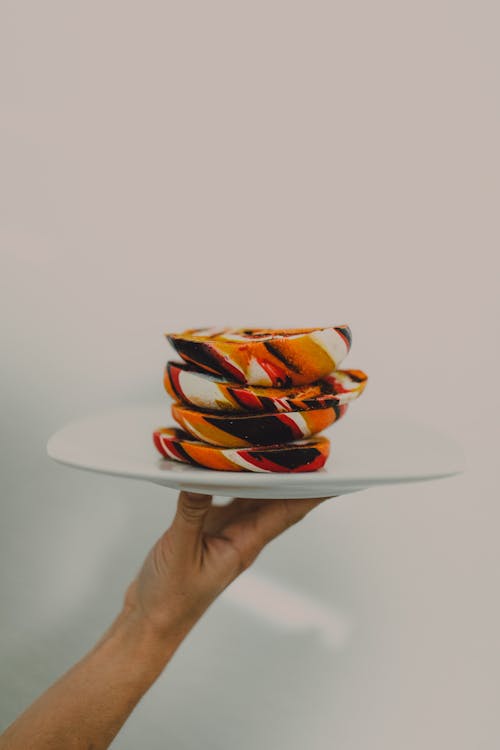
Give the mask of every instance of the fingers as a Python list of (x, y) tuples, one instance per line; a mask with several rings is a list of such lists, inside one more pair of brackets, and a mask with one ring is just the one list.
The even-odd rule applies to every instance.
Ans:
[(233, 498), (230, 503), (222, 506), (212, 506), (207, 514), (205, 522), (204, 529), (208, 534), (216, 535), (220, 533), (224, 527), (228, 525), (233, 520), (250, 511), (254, 510), (262, 504), (269, 502), (266, 500), (259, 500), (244, 498)]
[(292, 523), (297, 522), (303, 518), (312, 510), (324, 501), (332, 498), (325, 497), (327, 498), (312, 498), (292, 500), (287, 500), (283, 502), (290, 503), (289, 515), (293, 519)]
[[(212, 506), (207, 514), (205, 522), (204, 529), (208, 534), (217, 534), (233, 520), (245, 514), (259, 509), (260, 507), (267, 506), (272, 502), (268, 499), (242, 498), (235, 497), (227, 505), (219, 506)], [(300, 517), (317, 505), (329, 498), (321, 498), (317, 499), (295, 500), (289, 502), (296, 504), (296, 508)]]
[(267, 506), (261, 508), (258, 512), (258, 519), (257, 528), (259, 540), (258, 541), (263, 546), (280, 534), (286, 529), (302, 520), (305, 516), (319, 504), (329, 498), (293, 499), (271, 501)]
[(252, 562), (266, 544), (288, 528), (301, 520), (314, 508), (328, 498), (269, 500), (260, 502), (251, 509), (244, 510), (241, 515), (234, 518), (222, 529), (222, 534), (237, 547), (246, 566)]

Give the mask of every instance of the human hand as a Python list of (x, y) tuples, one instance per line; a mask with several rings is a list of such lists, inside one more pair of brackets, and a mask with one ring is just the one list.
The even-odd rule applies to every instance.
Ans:
[(191, 493), (181, 491), (179, 495), (176, 514), (170, 528), (160, 537), (147, 556), (138, 575), (128, 588), (125, 598), (125, 608), (135, 613), (152, 625), (156, 634), (182, 639), (213, 601), (239, 574), (250, 566), (267, 543), (304, 517), (309, 511), (328, 498), (281, 500), (234, 499), (225, 506), (213, 506), (211, 496)]
[(211, 496), (180, 492), (174, 521), (149, 552), (139, 573), (126, 592), (123, 610), (93, 649), (35, 701), (0, 737), (0, 748), (16, 750), (66, 748), (107, 748), (134, 707), (162, 671), (186, 634), (216, 597), (244, 570), (250, 565), (267, 543), (302, 518), (324, 499), (282, 500), (235, 499), (226, 506), (213, 506)]

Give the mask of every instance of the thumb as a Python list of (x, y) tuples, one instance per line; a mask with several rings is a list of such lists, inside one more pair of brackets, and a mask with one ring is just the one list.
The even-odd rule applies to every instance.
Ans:
[(210, 495), (206, 495), (184, 491), (179, 492), (176, 514), (172, 524), (172, 528), (175, 532), (177, 537), (186, 539), (201, 538), (205, 518), (211, 506), (212, 498)]

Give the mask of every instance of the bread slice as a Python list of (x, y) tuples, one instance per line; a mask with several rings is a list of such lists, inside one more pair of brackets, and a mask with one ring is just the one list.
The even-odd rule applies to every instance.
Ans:
[(360, 370), (337, 370), (323, 379), (309, 385), (284, 388), (256, 386), (236, 384), (223, 376), (205, 373), (186, 363), (170, 361), (166, 364), (163, 381), (167, 393), (175, 400), (204, 410), (230, 412), (285, 412), (332, 407), (336, 404), (345, 404), (359, 397), (365, 388), (368, 379), (366, 374)]
[(330, 449), (330, 441), (321, 435), (285, 445), (245, 448), (225, 448), (212, 446), (193, 439), (188, 433), (176, 428), (162, 427), (153, 432), (153, 441), (160, 454), (166, 458), (214, 470), (241, 472), (239, 471), (287, 473), (312, 472), (323, 467), (329, 455)]
[(282, 444), (309, 437), (328, 427), (345, 413), (347, 405), (337, 405), (333, 407), (314, 410), (298, 411), (286, 413), (257, 413), (231, 414), (211, 412), (202, 412), (174, 402), (172, 406), (172, 416), (179, 425), (194, 438), (214, 445), (226, 447), (238, 447)]
[(347, 324), (333, 327), (294, 329), (215, 329), (211, 328), (191, 329), (179, 334), (173, 333), (166, 334), (168, 340), (183, 359), (206, 372), (224, 376), (235, 382), (253, 385), (286, 387), (311, 383), (320, 379), (336, 370), (351, 348), (351, 332)]

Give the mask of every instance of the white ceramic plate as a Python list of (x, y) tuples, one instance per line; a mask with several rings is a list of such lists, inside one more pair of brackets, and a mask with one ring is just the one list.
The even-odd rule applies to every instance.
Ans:
[(78, 468), (125, 477), (148, 480), (171, 488), (191, 490), (214, 495), (263, 498), (329, 497), (356, 491), (375, 485), (416, 482), (451, 476), (463, 470), (463, 456), (460, 447), (451, 439), (424, 425), (401, 418), (384, 415), (364, 414), (362, 409), (351, 408), (344, 418), (323, 433), (331, 439), (331, 454), (324, 468), (316, 472), (291, 474), (212, 471), (161, 458), (154, 447), (151, 436), (153, 429), (171, 423), (168, 406), (164, 405), (127, 407), (89, 417), (69, 424), (51, 437), (47, 445), (48, 456), (60, 462)]

